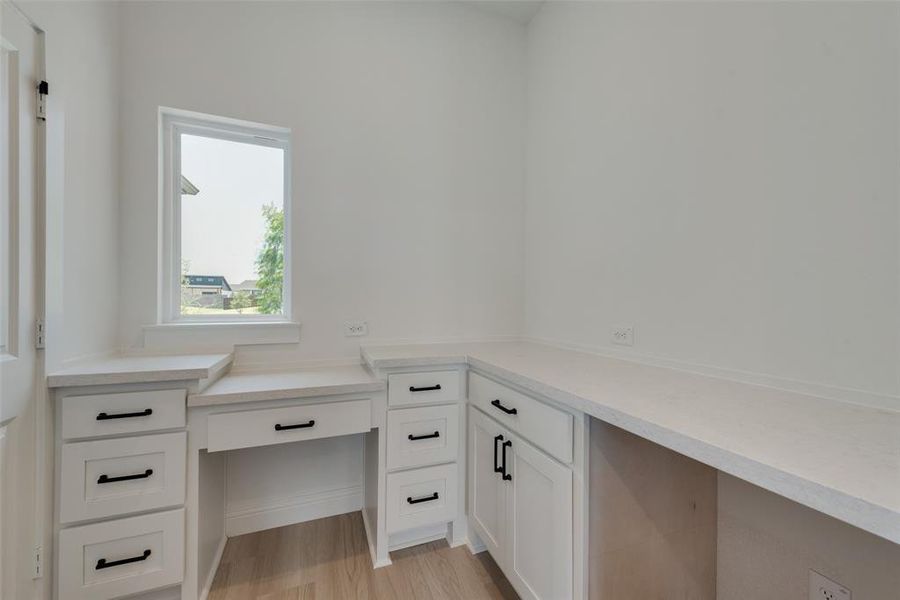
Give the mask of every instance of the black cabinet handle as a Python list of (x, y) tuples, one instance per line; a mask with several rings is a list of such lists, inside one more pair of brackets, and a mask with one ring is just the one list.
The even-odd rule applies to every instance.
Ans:
[(436, 384), (436, 385), (424, 387), (418, 387), (410, 386), (409, 389), (410, 392), (415, 392), (434, 391), (442, 389), (440, 384)]
[(417, 498), (415, 499), (411, 497), (406, 498), (409, 504), (415, 504), (425, 502), (433, 501), (439, 498), (438, 492), (434, 492), (432, 495), (424, 497)]
[(308, 422), (299, 424), (290, 425), (286, 425), (276, 424), (274, 427), (275, 431), (294, 430), (292, 429), (312, 428), (315, 424), (315, 420), (309, 420)]
[(153, 409), (148, 408), (139, 412), (111, 414), (104, 412), (99, 413), (96, 418), (98, 421), (115, 419), (139, 417), (144, 417), (152, 415)]
[(414, 441), (428, 439), (436, 438), (440, 437), (439, 431), (435, 431), (431, 434), (419, 435), (408, 434), (408, 438), (410, 441)]
[(116, 482), (149, 478), (153, 473), (153, 469), (146, 469), (144, 473), (114, 477), (110, 477), (105, 474), (100, 475), (97, 481), (98, 484), (103, 484)]
[(512, 442), (507, 440), (503, 443), (502, 448), (502, 467), (501, 465), (502, 479), (508, 481), (512, 479), (512, 476), (506, 472), (507, 465), (506, 460), (506, 448), (512, 446)]
[(496, 399), (491, 402), (491, 405), (497, 408), (506, 414), (515, 415), (517, 414), (517, 408), (508, 408), (502, 405), (499, 399)]
[(494, 439), (493, 459), (494, 471), (496, 473), (502, 472), (501, 466), (498, 466), (498, 442), (503, 441), (505, 437), (502, 435), (497, 435)]
[(102, 558), (98, 560), (95, 569), (99, 570), (132, 563), (144, 561), (152, 554), (150, 548), (143, 551), (142, 555), (124, 559), (113, 561), (107, 561), (107, 559)]

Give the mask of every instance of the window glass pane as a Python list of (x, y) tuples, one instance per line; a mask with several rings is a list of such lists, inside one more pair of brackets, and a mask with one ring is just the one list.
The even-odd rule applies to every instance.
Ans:
[(180, 134), (181, 166), (181, 315), (236, 315), (283, 314), (284, 230), (284, 153), (282, 149), (187, 134)]

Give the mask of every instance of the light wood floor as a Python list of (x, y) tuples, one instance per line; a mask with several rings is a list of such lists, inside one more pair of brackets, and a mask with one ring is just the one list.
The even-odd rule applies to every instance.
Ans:
[(360, 513), (353, 513), (245, 535), (229, 539), (208, 600), (264, 600), (425, 599), (441, 600), (517, 599), (515, 592), (486, 551), (473, 556), (466, 547), (450, 548), (444, 540), (421, 545), (391, 553), (393, 565), (376, 570), (372, 568)]

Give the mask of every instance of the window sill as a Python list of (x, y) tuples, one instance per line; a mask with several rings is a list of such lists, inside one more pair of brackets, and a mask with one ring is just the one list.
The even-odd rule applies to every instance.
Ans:
[(277, 321), (271, 322), (262, 321), (240, 322), (208, 322), (186, 321), (143, 326), (144, 347), (161, 350), (210, 349), (228, 348), (237, 345), (260, 344), (287, 344), (300, 342), (300, 322)]

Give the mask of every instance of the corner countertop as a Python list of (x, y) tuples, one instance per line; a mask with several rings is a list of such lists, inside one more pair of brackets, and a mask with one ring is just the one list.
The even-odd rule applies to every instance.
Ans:
[(399, 367), (464, 364), (619, 427), (730, 474), (891, 541), (900, 544), (900, 411), (862, 406), (814, 396), (528, 342), (363, 347), (361, 354), (366, 363), (375, 370)]
[(323, 367), (262, 372), (231, 373), (218, 380), (201, 393), (191, 394), (188, 398), (188, 407), (234, 404), (233, 403), (342, 394), (379, 392), (386, 389), (386, 383), (373, 375), (362, 365)]
[(47, 375), (47, 385), (52, 388), (82, 386), (193, 380), (206, 379), (232, 364), (233, 354), (223, 354), (147, 356), (142, 355), (128, 356), (124, 355), (80, 361), (65, 368)]

